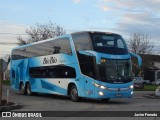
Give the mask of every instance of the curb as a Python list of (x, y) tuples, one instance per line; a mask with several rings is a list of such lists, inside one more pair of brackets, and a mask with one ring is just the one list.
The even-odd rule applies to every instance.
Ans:
[(12, 110), (22, 108), (22, 105), (17, 104), (16, 102), (11, 102), (14, 104), (10, 106), (1, 106), (0, 111), (1, 112), (9, 111)]
[(160, 99), (160, 97), (158, 96), (153, 95), (155, 94), (148, 94), (143, 97), (155, 99)]

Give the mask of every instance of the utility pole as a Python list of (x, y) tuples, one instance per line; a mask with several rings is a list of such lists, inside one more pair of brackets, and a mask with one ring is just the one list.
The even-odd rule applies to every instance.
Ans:
[(2, 70), (3, 66), (3, 61), (1, 57), (0, 59), (0, 106), (2, 106), (2, 86), (3, 74), (3, 70), (2, 72), (3, 68)]

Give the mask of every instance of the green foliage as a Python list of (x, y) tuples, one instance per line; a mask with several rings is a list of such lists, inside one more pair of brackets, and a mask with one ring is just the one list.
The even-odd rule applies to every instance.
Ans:
[(2, 84), (5, 85), (10, 85), (10, 80), (2, 80)]
[(156, 85), (145, 85), (143, 89), (133, 89), (136, 91), (155, 91), (156, 90), (158, 86)]

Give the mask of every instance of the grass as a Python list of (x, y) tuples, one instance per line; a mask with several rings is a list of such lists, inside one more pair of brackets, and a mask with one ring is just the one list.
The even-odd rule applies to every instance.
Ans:
[(5, 85), (10, 85), (10, 80), (2, 80), (2, 84)]
[(157, 89), (158, 85), (145, 85), (143, 89), (133, 89), (136, 91), (155, 91)]

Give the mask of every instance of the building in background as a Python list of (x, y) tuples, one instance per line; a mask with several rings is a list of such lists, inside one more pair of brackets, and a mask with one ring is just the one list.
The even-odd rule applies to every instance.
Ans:
[(3, 56), (5, 57), (0, 57), (0, 61), (2, 61), (2, 63), (0, 63), (0, 71), (1, 69), (3, 74), (2, 75), (3, 80), (9, 80), (10, 76), (10, 63), (9, 65), (10, 61), (10, 56), (8, 55)]
[(151, 55), (141, 54), (140, 56), (142, 57), (143, 63), (142, 67), (143, 75), (144, 80), (150, 80), (150, 83), (152, 83), (159, 79), (160, 79), (160, 55)]

